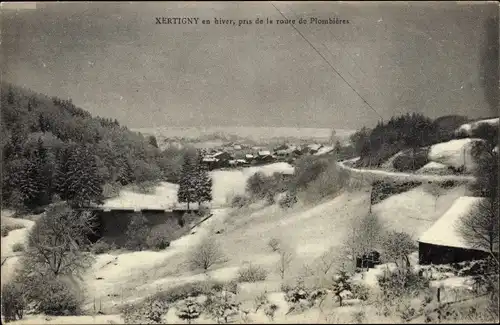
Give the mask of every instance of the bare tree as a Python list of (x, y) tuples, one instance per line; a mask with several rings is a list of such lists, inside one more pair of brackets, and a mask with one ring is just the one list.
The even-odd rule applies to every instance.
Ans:
[(355, 264), (356, 257), (368, 254), (379, 247), (381, 243), (381, 236), (384, 232), (384, 228), (377, 215), (373, 214), (368, 214), (361, 218), (353, 220), (347, 238), (344, 244), (347, 251), (352, 257)]
[(224, 255), (221, 249), (216, 240), (213, 236), (208, 236), (201, 241), (194, 249), (191, 254), (189, 261), (190, 265), (195, 269), (199, 269), (208, 270), (211, 266), (224, 260)]
[(332, 250), (329, 250), (321, 255), (318, 259), (317, 264), (318, 262), (318, 269), (323, 275), (327, 275), (331, 269), (332, 269), (335, 264), (336, 260), (337, 260), (335, 255)]
[(28, 247), (25, 253), (24, 261), (29, 270), (44, 274), (47, 270), (55, 276), (76, 274), (82, 271), (90, 265), (93, 259), (86, 249), (89, 245), (88, 235), (92, 233), (95, 225), (93, 213), (86, 211), (76, 211), (64, 204), (56, 204), (48, 209), (48, 211), (36, 222), (31, 231), (28, 238)]
[(278, 264), (278, 271), (280, 275), (282, 280), (284, 279), (286, 271), (287, 271), (293, 258), (293, 256), (289, 249), (284, 249), (280, 251), (280, 258)]
[(408, 255), (417, 249), (416, 244), (409, 234), (403, 232), (391, 231), (385, 235), (381, 243), (383, 254), (388, 262), (394, 262), (398, 268), (405, 267), (407, 271), (410, 266)]
[(438, 185), (438, 184), (430, 182), (425, 186), (426, 191), (431, 194), (434, 198), (434, 210), (436, 210), (437, 205), (437, 201), (441, 193), (441, 191)]
[(487, 198), (483, 198), (482, 200), (478, 201), (470, 212), (459, 221), (458, 230), (463, 239), (474, 248), (488, 251), (491, 255), (498, 263), (499, 233), (498, 205), (493, 201)]

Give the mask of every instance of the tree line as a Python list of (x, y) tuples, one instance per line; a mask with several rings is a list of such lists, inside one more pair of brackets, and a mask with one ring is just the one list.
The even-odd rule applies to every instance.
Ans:
[[(419, 148), (426, 147), (441, 142), (445, 142), (454, 139), (468, 137), (469, 135), (462, 133), (456, 133), (457, 128), (463, 124), (468, 122), (468, 118), (462, 116), (454, 115), (444, 116), (433, 120), (419, 113), (410, 113), (393, 117), (387, 121), (379, 121), (375, 127), (371, 129), (364, 127), (353, 134), (350, 138), (351, 145), (356, 156), (359, 156), (358, 166), (378, 166), (392, 156), (401, 151), (409, 148), (414, 155)], [(486, 124), (479, 128), (474, 130), (472, 136), (487, 140), (495, 136), (490, 129), (495, 127)]]
[(92, 116), (89, 112), (75, 106), (70, 99), (66, 100), (55, 97), (50, 97), (7, 83), (1, 83), (1, 128), (0, 141), (2, 156), (2, 206), (20, 209), (34, 209), (48, 204), (58, 199), (69, 200), (77, 206), (100, 202), (106, 197), (115, 196), (121, 187), (131, 184), (154, 183), (160, 181), (178, 182), (185, 150), (172, 148), (161, 151), (154, 136), (146, 137), (139, 133), (133, 132), (113, 119)]

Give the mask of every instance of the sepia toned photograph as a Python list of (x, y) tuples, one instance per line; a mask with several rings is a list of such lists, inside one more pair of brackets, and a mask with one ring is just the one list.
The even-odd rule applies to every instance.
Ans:
[(312, 324), (499, 323), (499, 6), (497, 2), (379, 1), (240, 1), (76, 2), (0, 2), (1, 284), (1, 320), (2, 324)]

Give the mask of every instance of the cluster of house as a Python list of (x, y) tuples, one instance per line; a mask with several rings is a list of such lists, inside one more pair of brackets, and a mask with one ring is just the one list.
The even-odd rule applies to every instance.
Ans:
[(276, 147), (272, 150), (262, 147), (249, 147), (238, 144), (231, 144), (218, 149), (204, 152), (202, 162), (206, 163), (211, 169), (234, 167), (242, 167), (284, 161), (291, 163), (301, 156), (306, 155), (324, 155), (334, 152), (334, 146), (327, 146), (320, 144), (299, 145), (285, 144)]

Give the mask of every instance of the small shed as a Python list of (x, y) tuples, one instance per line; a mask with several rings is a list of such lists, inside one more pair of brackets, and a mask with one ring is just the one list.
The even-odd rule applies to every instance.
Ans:
[(436, 264), (444, 264), (457, 263), (465, 261), (484, 259), (490, 254), (481, 248), (473, 247), (463, 239), (458, 230), (461, 218), (472, 212), (474, 207), (486, 198), (464, 196), (455, 200), (452, 205), (418, 240), (419, 246), (419, 264), (423, 265)]

